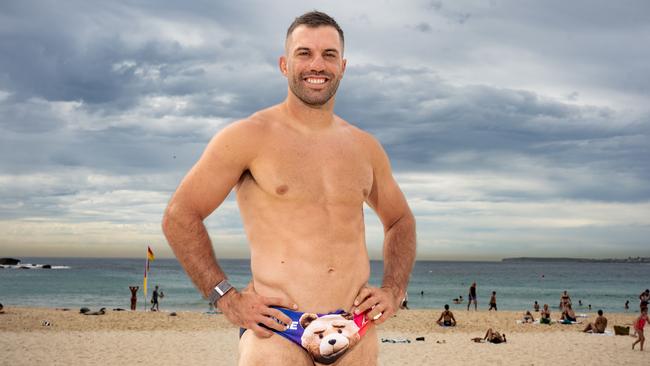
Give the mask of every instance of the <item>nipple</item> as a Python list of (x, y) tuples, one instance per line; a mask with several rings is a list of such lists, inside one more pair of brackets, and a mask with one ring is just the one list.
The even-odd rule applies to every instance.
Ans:
[(286, 194), (289, 188), (287, 185), (280, 185), (282, 186), (278, 186), (275, 191), (278, 195), (282, 195)]

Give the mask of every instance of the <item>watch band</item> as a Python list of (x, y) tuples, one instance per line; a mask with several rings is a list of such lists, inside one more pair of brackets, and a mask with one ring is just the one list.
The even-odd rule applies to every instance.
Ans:
[(233, 287), (227, 280), (228, 279), (224, 279), (215, 286), (211, 291), (208, 297), (208, 301), (209, 300), (211, 304), (216, 304), (216, 302), (230, 290), (234, 288)]

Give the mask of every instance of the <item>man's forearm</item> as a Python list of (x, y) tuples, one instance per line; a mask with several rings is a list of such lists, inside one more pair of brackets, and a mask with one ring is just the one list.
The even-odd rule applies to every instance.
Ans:
[(385, 235), (383, 251), (384, 269), (382, 287), (388, 287), (392, 289), (397, 297), (402, 297), (406, 293), (406, 289), (414, 263), (416, 251), (416, 242), (415, 219), (410, 212), (397, 221), (386, 230)]
[(197, 215), (188, 212), (184, 212), (182, 208), (170, 206), (166, 211), (163, 220), (163, 231), (171, 248), (182, 266), (195, 285), (204, 296), (208, 295), (211, 289), (217, 282), (227, 277), (217, 263), (209, 236), (201, 218)]

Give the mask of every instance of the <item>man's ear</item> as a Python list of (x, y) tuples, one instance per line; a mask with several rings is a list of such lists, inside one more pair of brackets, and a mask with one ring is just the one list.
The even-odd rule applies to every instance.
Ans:
[(279, 59), (278, 63), (281, 73), (286, 77), (288, 73), (287, 66), (287, 61), (285, 56), (281, 56)]
[(343, 59), (342, 62), (342, 67), (341, 78), (343, 78), (344, 73), (345, 73), (347, 61), (347, 59)]

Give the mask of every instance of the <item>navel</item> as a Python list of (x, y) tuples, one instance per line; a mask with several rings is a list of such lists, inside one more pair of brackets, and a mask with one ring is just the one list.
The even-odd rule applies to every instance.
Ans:
[(283, 195), (287, 193), (289, 189), (290, 188), (286, 185), (281, 185), (276, 188), (276, 190), (275, 190), (278, 195)]
[(365, 197), (363, 198), (368, 197), (368, 193), (369, 193), (367, 189), (364, 188), (362, 191), (363, 197)]

